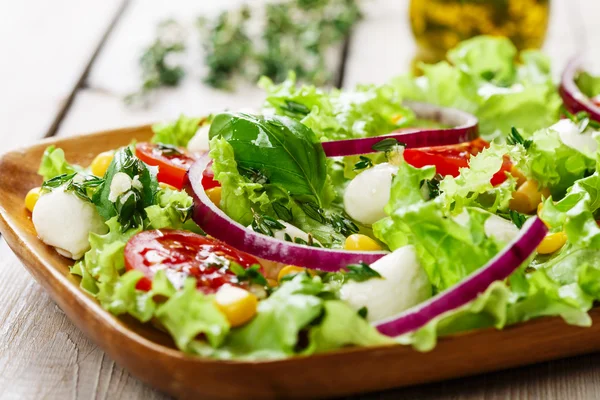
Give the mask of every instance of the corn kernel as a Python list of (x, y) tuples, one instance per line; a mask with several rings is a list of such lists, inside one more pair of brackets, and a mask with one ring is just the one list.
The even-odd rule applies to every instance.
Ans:
[(391, 119), (392, 123), (397, 124), (403, 117), (403, 115), (401, 114), (396, 114), (391, 117)]
[(174, 190), (178, 190), (177, 188), (169, 184), (163, 182), (159, 182), (159, 184), (158, 184), (161, 189), (167, 189)]
[(511, 209), (521, 213), (528, 214), (533, 213), (541, 202), (543, 197), (545, 198), (550, 197), (550, 191), (546, 188), (540, 191), (538, 188), (538, 183), (533, 180), (528, 180), (520, 186), (517, 191), (513, 192), (513, 197), (510, 202), (509, 206)]
[(306, 271), (306, 268), (301, 267), (292, 265), (287, 265), (281, 269), (278, 275), (278, 281), (282, 281), (283, 277), (287, 275), (300, 273)]
[(31, 212), (33, 212), (33, 210), (36, 204), (40, 197), (41, 193), (41, 189), (40, 187), (36, 187), (36, 188), (31, 189), (27, 194), (25, 198), (25, 205), (27, 209)]
[(97, 155), (90, 165), (90, 169), (93, 175), (100, 177), (104, 176), (112, 161), (114, 157), (114, 151), (106, 151), (108, 152), (103, 152)]
[(209, 198), (215, 205), (219, 206), (221, 202), (222, 187), (218, 186), (220, 187), (216, 187), (206, 190), (206, 193)]
[(278, 286), (278, 281), (274, 279), (268, 278), (267, 277), (267, 282), (269, 287), (274, 287)]
[(226, 317), (232, 327), (240, 326), (248, 322), (256, 315), (258, 303), (258, 299), (255, 295), (244, 289), (234, 286), (226, 284), (221, 287), (217, 292), (215, 296), (215, 304)]
[(524, 174), (517, 168), (513, 165), (511, 168), (510, 173), (517, 181), (517, 187), (518, 187), (524, 184), (527, 180)]
[(537, 251), (540, 254), (550, 254), (555, 252), (562, 248), (567, 240), (567, 236), (565, 232), (555, 232), (557, 233), (548, 234), (542, 241), (538, 246)]
[(362, 234), (352, 234), (346, 238), (344, 246), (345, 250), (356, 251), (377, 251), (382, 250), (381, 246), (374, 240), (367, 236)]

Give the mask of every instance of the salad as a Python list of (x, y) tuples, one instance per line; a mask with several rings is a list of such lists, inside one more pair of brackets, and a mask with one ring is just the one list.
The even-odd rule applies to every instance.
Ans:
[(366, 85), (350, 90), (324, 90), (296, 83), (293, 75), (280, 85), (262, 78), (266, 101), (255, 113), (225, 112), (201, 118), (181, 117), (173, 123), (156, 124), (151, 142), (138, 142), (97, 155), (89, 167), (70, 164), (61, 148), (47, 147), (38, 171), (45, 183), (29, 193), (24, 201), (40, 240), (74, 262), (70, 273), (81, 277), (81, 287), (113, 314), (131, 316), (166, 332), (183, 352), (220, 359), (275, 359), (354, 346), (409, 345), (420, 351), (432, 350), (440, 336), (480, 328), (505, 326), (543, 316), (561, 316), (569, 325), (590, 326), (588, 311), (600, 297), (600, 228), (596, 222), (600, 203), (600, 177), (597, 167), (599, 124), (587, 114), (565, 111), (546, 56), (536, 51), (518, 52), (506, 38), (476, 37), (448, 52), (448, 62), (422, 66), (423, 76), (401, 76), (382, 86)]

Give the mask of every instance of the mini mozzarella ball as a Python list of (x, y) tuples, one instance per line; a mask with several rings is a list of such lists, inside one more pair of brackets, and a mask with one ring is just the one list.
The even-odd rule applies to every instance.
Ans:
[(373, 278), (363, 282), (350, 281), (342, 286), (340, 294), (342, 299), (346, 301), (351, 307), (358, 310), (365, 306), (368, 311), (366, 320), (375, 321), (391, 317), (428, 299), (432, 294), (432, 288), (427, 275), (419, 263), (413, 246), (408, 245), (400, 248), (373, 263), (369, 266), (380, 274), (383, 278)]
[(383, 210), (389, 201), (393, 175), (397, 173), (399, 167), (386, 163), (382, 163), (364, 171), (357, 175), (348, 185), (344, 194), (344, 207), (348, 215), (357, 221), (364, 224), (371, 224), (387, 216)]
[(187, 148), (190, 152), (195, 153), (204, 153), (209, 151), (209, 138), (210, 124), (204, 124), (198, 129), (196, 133), (188, 143)]
[(76, 260), (81, 258), (90, 248), (89, 233), (103, 234), (107, 232), (107, 227), (97, 211), (94, 205), (81, 199), (71, 192), (65, 192), (63, 188), (59, 188), (41, 196), (37, 203), (32, 215), (32, 220), (39, 238), (45, 243), (56, 248), (57, 252), (62, 255)]
[[(286, 222), (282, 220), (277, 221), (286, 228), (279, 230), (273, 230), (273, 234), (275, 238), (281, 240), (285, 240), (286, 234), (293, 240), (298, 238), (307, 242), (309, 241), (309, 234), (293, 225)], [(312, 237), (312, 241), (321, 244), (313, 238)]]
[(580, 131), (578, 126), (572, 121), (568, 119), (563, 119), (551, 126), (550, 128), (558, 133), (561, 141), (566, 145), (585, 154), (591, 154), (595, 153), (598, 147), (598, 143), (594, 137), (594, 131), (589, 129), (582, 133)]
[(118, 197), (131, 189), (133, 182), (131, 177), (125, 173), (121, 172), (117, 172), (113, 177), (110, 186), (110, 190), (108, 200), (114, 203)]
[[(490, 214), (484, 223), (484, 231), (486, 236), (494, 238), (505, 243), (509, 243), (519, 235), (519, 229), (511, 222), (494, 214)], [(470, 217), (466, 210), (465, 211), (453, 218), (456, 222), (464, 226), (468, 224)]]

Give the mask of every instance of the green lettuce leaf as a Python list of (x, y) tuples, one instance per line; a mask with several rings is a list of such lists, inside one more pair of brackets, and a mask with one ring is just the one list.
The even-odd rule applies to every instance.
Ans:
[(438, 337), (469, 330), (493, 327), (501, 329), (505, 326), (507, 319), (507, 304), (511, 295), (510, 291), (504, 283), (498, 281), (493, 283), (490, 287), (475, 300), (459, 308), (443, 314), (432, 320), (423, 327), (415, 331), (396, 338), (399, 343), (412, 346), (419, 351), (430, 351), (436, 346)]
[[(435, 173), (435, 167), (416, 168), (402, 162), (393, 180), (390, 198), (385, 210), (390, 217), (377, 222), (373, 227), (375, 235), (393, 250), (407, 244), (414, 244), (421, 265), (427, 273), (433, 286), (439, 291), (446, 289), (459, 282), (471, 273), (486, 264), (503, 246), (497, 241), (484, 235), (484, 222), (491, 214), (477, 208), (466, 208), (469, 218), (464, 225), (451, 218), (447, 218), (440, 198), (428, 201), (424, 198), (420, 188), (423, 180), (432, 178)], [(455, 260), (462, 260), (458, 264)]]
[(146, 218), (145, 225), (145, 229), (161, 229), (165, 228), (176, 229), (182, 229), (199, 233), (203, 232), (191, 219), (191, 213), (193, 205), (193, 200), (186, 192), (169, 189), (160, 189), (155, 196), (155, 204), (145, 208)]
[(361, 85), (352, 90), (340, 90), (334, 89), (328, 92), (324, 91), (313, 86), (296, 86), (295, 74), (290, 74), (287, 80), (276, 86), (271, 80), (263, 77), (259, 84), (268, 93), (264, 107), (265, 111), (294, 118), (313, 130), (319, 137), (323, 141), (382, 135), (404, 126), (414, 120), (414, 112), (401, 105), (401, 100), (393, 88), (388, 85)]
[(331, 350), (351, 345), (362, 346), (389, 345), (395, 343), (392, 339), (382, 335), (369, 323), (364, 318), (360, 317), (356, 311), (343, 302), (338, 300), (331, 300), (324, 303), (324, 315), (321, 323), (310, 330), (309, 337), (309, 347), (303, 352), (309, 354)]
[(510, 176), (503, 184), (493, 187), (490, 182), (492, 178), (501, 168), (506, 156), (509, 156), (514, 163), (524, 157), (524, 148), (520, 146), (514, 146), (492, 143), (490, 147), (470, 158), (468, 168), (460, 168), (460, 173), (458, 177), (446, 176), (440, 183), (439, 188), (442, 192), (441, 198), (447, 210), (452, 209), (454, 214), (459, 213), (466, 206), (476, 206), (487, 210), (493, 213), (507, 210), (513, 192), (516, 188), (516, 181)]
[(219, 311), (214, 302), (212, 296), (207, 296), (198, 291), (195, 279), (188, 278), (184, 284), (183, 289), (175, 293), (163, 304), (158, 307), (155, 313), (156, 317), (173, 338), (177, 346), (184, 351), (190, 351), (190, 345), (199, 334), (204, 334), (211, 346), (218, 347), (223, 343), (229, 332), (230, 326), (224, 314)]
[(116, 217), (109, 219), (106, 223), (109, 228), (109, 232), (104, 235), (98, 235), (94, 233), (90, 233), (89, 239), (91, 248), (84, 256), (85, 257), (74, 266), (72, 272), (82, 276), (82, 280), (81, 285), (84, 290), (94, 295), (98, 293), (100, 284), (114, 285), (118, 280), (121, 274), (124, 270), (124, 249), (127, 242), (131, 236), (141, 231), (141, 227), (131, 229), (123, 231), (122, 226), (118, 221)]
[(302, 274), (298, 274), (291, 280), (281, 285), (279, 289), (268, 298), (260, 302), (256, 317), (248, 324), (231, 332), (226, 343), (226, 347), (235, 354), (245, 354), (257, 358), (280, 358), (295, 354), (300, 332), (322, 314), (324, 300), (317, 295), (325, 289), (319, 278), (309, 278)]
[(439, 105), (458, 108), (476, 115), (479, 119), (480, 132), (485, 139), (489, 140), (507, 135), (513, 125), (531, 132), (549, 126), (559, 118), (560, 98), (552, 81), (548, 58), (536, 51), (525, 51), (520, 54), (521, 64), (517, 64), (515, 48), (506, 38), (481, 36), (462, 42), (455, 49), (448, 51), (448, 58), (452, 64), (444, 61), (434, 65), (421, 65), (423, 76), (417, 77), (413, 75), (402, 76), (392, 80), (391, 84), (402, 98), (427, 102)]
[(181, 115), (177, 121), (169, 123), (161, 123), (153, 125), (152, 128), (154, 135), (151, 141), (154, 143), (158, 143), (172, 145), (182, 147), (186, 147), (197, 131), (202, 118), (192, 118)]
[(596, 221), (596, 214), (600, 207), (600, 175), (597, 170), (593, 175), (579, 180), (571, 187), (565, 197), (555, 204), (550, 197), (544, 203), (541, 214), (541, 218), (555, 230), (564, 230), (568, 236), (568, 241), (575, 249), (579, 248), (600, 249), (600, 228)]
[(65, 174), (70, 175), (77, 172), (81, 172), (83, 169), (79, 166), (70, 164), (66, 161), (64, 151), (52, 145), (45, 149), (39, 169), (38, 174), (42, 176), (44, 181), (46, 181), (57, 176)]
[(220, 207), (227, 215), (234, 220), (246, 226), (250, 225), (253, 219), (252, 208), (265, 212), (269, 211), (271, 206), (271, 202), (262, 184), (253, 182), (243, 176), (239, 173), (232, 146), (223, 138), (216, 137), (210, 140), (210, 151), (209, 155), (213, 160), (212, 168), (214, 173), (214, 179), (220, 182), (222, 190)]
[(514, 80), (517, 72), (514, 60), (517, 50), (510, 40), (504, 37), (497, 37), (493, 38), (484, 36), (479, 36), (459, 43), (455, 48), (448, 51), (447, 58), (452, 64), (467, 76), (477, 78), (494, 84), (502, 87), (510, 85)]
[[(597, 253), (592, 261), (582, 264), (578, 262), (582, 260), (581, 256), (571, 256), (547, 266), (538, 266), (538, 270), (526, 273), (523, 266), (509, 277), (510, 287), (501, 281), (496, 281), (483, 293), (478, 298), (462, 307), (447, 312), (432, 320), (423, 327), (415, 331), (397, 338), (398, 342), (409, 345), (420, 351), (431, 351), (435, 346), (439, 337), (470, 330), (493, 327), (500, 330), (506, 326), (544, 316), (560, 316), (567, 323), (580, 326), (590, 326), (591, 320), (587, 312), (591, 308), (593, 299), (598, 299), (597, 280), (600, 272)], [(561, 279), (556, 276), (557, 269), (566, 275)]]
[(575, 81), (580, 91), (590, 98), (600, 95), (600, 76), (594, 76), (586, 72), (582, 72), (576, 77)]
[(520, 165), (526, 174), (534, 179), (544, 187), (549, 188), (555, 200), (562, 198), (569, 187), (571, 187), (575, 182), (588, 174), (588, 171), (593, 171), (595, 167), (595, 160), (573, 148), (564, 144), (560, 138), (558, 132), (551, 128), (547, 128), (535, 132), (531, 137), (532, 144), (527, 151), (528, 156), (525, 164), (521, 163)]

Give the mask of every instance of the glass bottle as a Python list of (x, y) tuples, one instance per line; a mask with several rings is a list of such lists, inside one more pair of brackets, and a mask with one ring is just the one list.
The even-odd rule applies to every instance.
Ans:
[(549, 0), (411, 0), (410, 7), (410, 17), (412, 30), (417, 42), (418, 52), (415, 60), (431, 63), (444, 59), (447, 50), (453, 47), (460, 41), (482, 34), (507, 36), (519, 49), (538, 48), (543, 44), (547, 28), (549, 16)]

